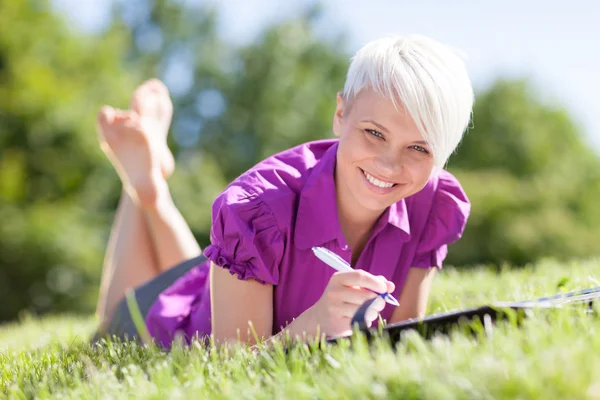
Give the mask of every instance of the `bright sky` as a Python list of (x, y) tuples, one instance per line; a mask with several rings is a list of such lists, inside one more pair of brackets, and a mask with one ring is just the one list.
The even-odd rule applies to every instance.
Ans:
[[(587, 134), (594, 146), (600, 151), (600, 13), (600, 1), (572, 0), (567, 2), (559, 0), (505, 0), (496, 2), (457, 0), (406, 1), (402, 0), (326, 0), (325, 17), (319, 29), (324, 36), (343, 31), (349, 35), (352, 52), (368, 41), (382, 35), (420, 33), (462, 49), (469, 57), (468, 66), (476, 88), (484, 86), (498, 76), (526, 75), (534, 79), (544, 98), (565, 106)], [(238, 42), (245, 42), (256, 36), (265, 24), (295, 15), (311, 2), (307, 0), (178, 0), (192, 5), (202, 3), (218, 4), (220, 11), (220, 30), (225, 38)], [(74, 21), (86, 29), (100, 29), (106, 23), (108, 4), (113, 0), (54, 0)]]

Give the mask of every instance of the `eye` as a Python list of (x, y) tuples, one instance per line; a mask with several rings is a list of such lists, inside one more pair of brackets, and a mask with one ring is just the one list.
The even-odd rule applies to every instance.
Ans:
[(366, 130), (364, 131), (373, 136), (378, 137), (383, 139), (383, 133), (382, 135), (379, 131), (372, 129), (364, 129)]
[(421, 152), (425, 154), (429, 154), (429, 151), (423, 147), (416, 145), (409, 147), (417, 151)]

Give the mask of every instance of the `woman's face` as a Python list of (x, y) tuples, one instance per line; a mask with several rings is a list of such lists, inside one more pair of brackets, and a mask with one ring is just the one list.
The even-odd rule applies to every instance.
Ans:
[(334, 116), (333, 131), (340, 138), (337, 156), (336, 173), (337, 184), (341, 194), (349, 197), (355, 207), (370, 211), (382, 211), (391, 205), (421, 190), (429, 179), (434, 167), (434, 159), (429, 146), (425, 141), (411, 117), (401, 108), (396, 109), (392, 101), (381, 96), (370, 90), (362, 90), (350, 104), (344, 104), (342, 97), (338, 94), (336, 111)]

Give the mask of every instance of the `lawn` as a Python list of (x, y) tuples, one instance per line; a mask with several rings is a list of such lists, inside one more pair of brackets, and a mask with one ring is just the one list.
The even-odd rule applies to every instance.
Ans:
[[(227, 352), (193, 346), (189, 348), (177, 347), (169, 354), (152, 347), (145, 348), (132, 344), (109, 343), (93, 347), (85, 342), (95, 327), (92, 317), (57, 316), (40, 319), (25, 318), (19, 323), (0, 327), (0, 397), (17, 398), (175, 398), (294, 398), (316, 398), (489, 399), (493, 398), (546, 399), (600, 399), (600, 317), (596, 314), (586, 314), (581, 306), (559, 310), (539, 310), (520, 327), (503, 322), (476, 337), (457, 332), (448, 337), (440, 336), (428, 341), (410, 332), (394, 349), (384, 341), (377, 341), (370, 349), (359, 337), (351, 349), (348, 345), (330, 346), (321, 351), (299, 346), (286, 356), (280, 348), (253, 353), (247, 348), (232, 349)], [(497, 273), (486, 269), (466, 270), (445, 269), (436, 279), (430, 304), (430, 313), (484, 304), (494, 300), (519, 300), (600, 285), (600, 260), (559, 264), (548, 260), (527, 268)]]

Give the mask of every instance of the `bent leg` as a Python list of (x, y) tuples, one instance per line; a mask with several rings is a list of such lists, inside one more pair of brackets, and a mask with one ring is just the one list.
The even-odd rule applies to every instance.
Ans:
[[(198, 256), (162, 272), (154, 278), (135, 289), (134, 295), (142, 317), (146, 317), (150, 309), (160, 294), (174, 283), (178, 279), (190, 270), (207, 260), (204, 256)], [(116, 336), (122, 339), (135, 339), (140, 338), (131, 315), (126, 300), (122, 299), (117, 305), (114, 313), (107, 325), (105, 331), (101, 332), (101, 335)]]
[(138, 286), (154, 278), (159, 272), (155, 259), (152, 243), (142, 212), (135, 204), (129, 195), (124, 191), (121, 197), (115, 218), (105, 256), (101, 281), (100, 292), (97, 307), (97, 315), (100, 321), (100, 329), (104, 328), (106, 324), (111, 318), (115, 308), (119, 301), (123, 299), (127, 290)]

